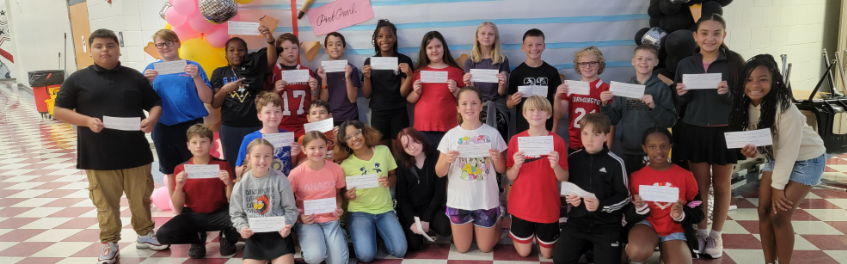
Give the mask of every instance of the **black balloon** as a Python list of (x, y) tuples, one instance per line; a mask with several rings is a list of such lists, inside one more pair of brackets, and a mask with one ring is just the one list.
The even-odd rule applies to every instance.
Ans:
[(668, 32), (672, 32), (681, 29), (686, 29), (694, 23), (693, 18), (689, 9), (688, 8), (684, 8), (675, 14), (667, 16), (661, 18), (660, 23), (660, 27)]
[(660, 17), (651, 17), (649, 20), (649, 27), (658, 27), (660, 22)]
[(644, 27), (646, 28), (643, 28), (638, 31), (637, 32), (635, 36), (635, 41), (636, 45), (641, 45), (642, 43), (642, 38), (644, 35), (649, 29), (649, 28)]
[(712, 1), (707, 1), (703, 3), (702, 8), (702, 17), (709, 17), (713, 14), (716, 14), (723, 15), (723, 11), (722, 7), (718, 2)]
[(726, 6), (733, 2), (733, 0), (712, 0), (716, 2), (717, 2), (722, 6)]
[(670, 55), (665, 58), (665, 68), (668, 69), (674, 69), (670, 72), (675, 72), (679, 63), (680, 59), (675, 58), (677, 57), (671, 56)]
[(683, 29), (672, 32), (666, 39), (665, 46), (668, 53), (672, 56), (678, 58), (683, 58), (691, 55), (697, 45), (693, 37), (693, 33), (686, 29)]
[(671, 0), (661, 0), (659, 4), (660, 11), (664, 14), (667, 15), (671, 15), (676, 13), (680, 11), (682, 4), (680, 3), (672, 3)]
[(650, 17), (655, 18), (661, 17), (662, 15), (662, 13), (659, 6), (660, 6), (658, 2), (654, 3), (651, 3), (648, 8), (647, 13)]
[(666, 49), (661, 49), (660, 51), (659, 49), (659, 54), (658, 56), (659, 62), (657, 66), (654, 68), (664, 68), (665, 66), (665, 61), (668, 54), (665, 50)]
[(706, 0), (691, 0), (687, 3), (690, 5), (699, 4), (704, 2)]

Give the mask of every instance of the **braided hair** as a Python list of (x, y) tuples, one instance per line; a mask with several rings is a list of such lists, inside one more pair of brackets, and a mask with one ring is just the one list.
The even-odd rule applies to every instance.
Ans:
[[(749, 117), (748, 112), (751, 101), (744, 91), (746, 82), (756, 68), (763, 66), (770, 72), (771, 78), (770, 91), (762, 98), (761, 112), (756, 129), (770, 128), (772, 137), (778, 138), (778, 127), (776, 126), (777, 114), (786, 110), (792, 105), (790, 91), (785, 83), (774, 58), (769, 54), (760, 54), (749, 59), (744, 65), (741, 78), (736, 85), (741, 91), (740, 96), (736, 96), (732, 107), (732, 111), (730, 117), (730, 131), (740, 131), (748, 129), (749, 123)], [(766, 153), (773, 155), (773, 151), (772, 146), (759, 147), (760, 151)]]
[(393, 50), (396, 55), (398, 52), (397, 33), (397, 29), (395, 25), (386, 19), (380, 19), (377, 24), (376, 28), (372, 36), (372, 44), (374, 47), (376, 56), (379, 56), (381, 52), (379, 45), (377, 43), (377, 39), (379, 32), (382, 27), (389, 27), (393, 33), (395, 37), (395, 41), (393, 46)]

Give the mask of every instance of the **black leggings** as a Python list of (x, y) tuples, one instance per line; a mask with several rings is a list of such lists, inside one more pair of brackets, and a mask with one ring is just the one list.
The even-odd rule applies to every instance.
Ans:
[(157, 238), (161, 244), (205, 244), (205, 232), (210, 231), (221, 231), (222, 235), (226, 235), (229, 238), (237, 238), (230, 241), (236, 241), (240, 238), (239, 234), (233, 227), (229, 213), (228, 207), (224, 207), (214, 212), (202, 214), (194, 212), (187, 208), (183, 208), (180, 214), (174, 217), (159, 228), (157, 232)]
[[(452, 231), (449, 218), (445, 215), (446, 208), (441, 208), (436, 212), (434, 217), (430, 223), (429, 229), (434, 231), (441, 236), (451, 236)], [(405, 220), (401, 220), (401, 227), (403, 228), (407, 242), (407, 250), (411, 252), (420, 250), (424, 242), (425, 238), (421, 235), (416, 234), (411, 231), (410, 228), (414, 223), (413, 216), (411, 222)], [(402, 215), (399, 219), (405, 219)]]
[(601, 233), (587, 233), (567, 226), (561, 230), (562, 236), (560, 236), (555, 246), (553, 259), (555, 264), (565, 264), (578, 263), (580, 257), (584, 255), (588, 250), (593, 248), (594, 254), (594, 263), (601, 264), (607, 264), (620, 263), (622, 251), (624, 244), (621, 240), (621, 233), (617, 232)]

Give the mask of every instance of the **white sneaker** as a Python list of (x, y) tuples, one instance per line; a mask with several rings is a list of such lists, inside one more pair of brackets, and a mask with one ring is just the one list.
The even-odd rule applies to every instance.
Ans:
[(158, 250), (163, 250), (167, 249), (171, 245), (163, 245), (159, 243), (154, 232), (150, 231), (145, 235), (139, 235), (137, 239), (136, 248), (139, 249), (150, 249), (160, 251)]
[(699, 231), (698, 233), (697, 231), (696, 236), (698, 243), (698, 249), (695, 249), (696, 253), (700, 254), (704, 254), (704, 250), (706, 246), (706, 241), (709, 236), (707, 235), (702, 235)]
[(722, 243), (722, 239), (719, 235), (718, 237), (708, 236), (706, 240), (706, 246), (703, 254), (710, 257), (714, 259), (722, 257), (723, 250)]
[(113, 242), (102, 243), (102, 248), (100, 256), (98, 258), (98, 264), (111, 264), (116, 262), (119, 257), (119, 247), (117, 243)]

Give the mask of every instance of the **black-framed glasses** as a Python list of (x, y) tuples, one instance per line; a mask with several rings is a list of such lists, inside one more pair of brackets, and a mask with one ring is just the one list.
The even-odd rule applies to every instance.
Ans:
[(174, 43), (173, 41), (165, 41), (167, 42), (160, 43), (156, 43), (155, 46), (156, 48), (171, 47), (175, 44)]
[(588, 62), (582, 62), (578, 63), (579, 67), (593, 67), (598, 65), (600, 63), (597, 61), (592, 61)]

